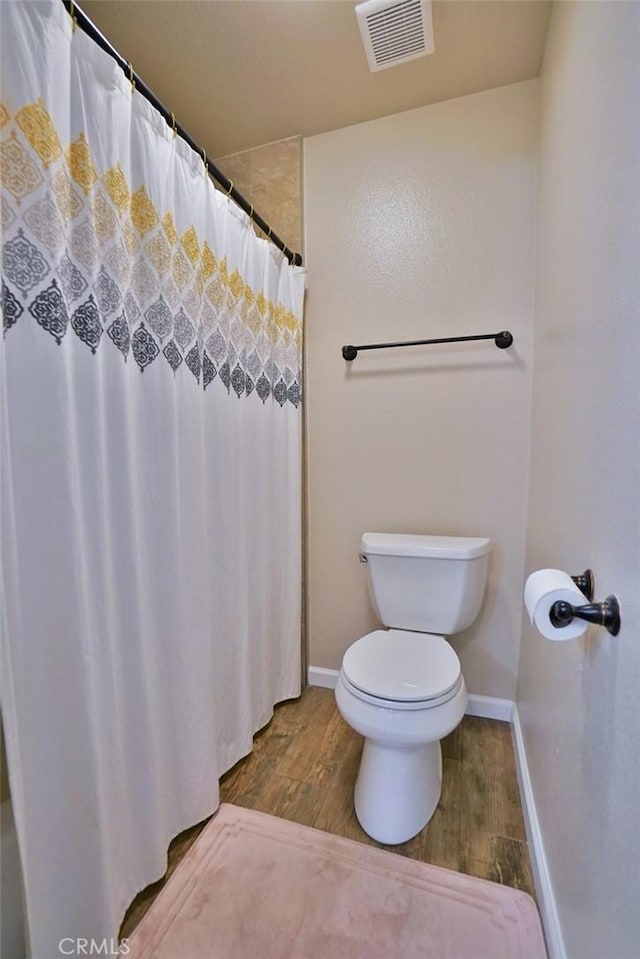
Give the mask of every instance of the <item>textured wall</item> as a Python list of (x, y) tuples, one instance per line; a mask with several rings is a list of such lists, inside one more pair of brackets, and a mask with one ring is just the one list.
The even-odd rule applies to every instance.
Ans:
[(526, 571), (550, 565), (578, 573), (588, 565), (595, 571), (597, 600), (615, 591), (622, 604), (623, 626), (617, 639), (593, 627), (581, 641), (560, 644), (545, 641), (524, 622), (518, 701), (535, 800), (569, 959), (633, 959), (640, 949), (640, 844), (638, 828), (638, 792), (640, 785), (640, 426), (640, 115), (637, 104), (640, 87), (640, 5), (636, 3), (560, 3), (555, 6), (544, 64), (539, 197), (534, 386)]
[(295, 137), (272, 143), (239, 153), (220, 158), (215, 161), (228, 178), (232, 179), (235, 186), (282, 240), (294, 251), (300, 252), (302, 248), (302, 204), (301, 137)]
[[(361, 532), (368, 530), (489, 536), (494, 542), (487, 599), (477, 623), (454, 640), (472, 693), (514, 698), (517, 670), (526, 509), (532, 320), (538, 84), (528, 81), (304, 140), (307, 281), (307, 412), (309, 427), (309, 614), (310, 664), (336, 669), (347, 646), (376, 625), (366, 594), (365, 568), (357, 560)], [(342, 344), (489, 332), (506, 328), (514, 333), (515, 347), (502, 353), (491, 342), (364, 353), (350, 367), (339, 353)]]

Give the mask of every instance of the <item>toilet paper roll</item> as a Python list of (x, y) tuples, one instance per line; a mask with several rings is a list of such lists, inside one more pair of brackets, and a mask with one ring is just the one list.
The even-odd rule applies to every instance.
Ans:
[(541, 569), (530, 574), (526, 582), (524, 592), (524, 602), (531, 621), (544, 637), (554, 641), (576, 639), (583, 635), (588, 627), (588, 623), (575, 618), (565, 627), (553, 627), (549, 617), (549, 612), (553, 603), (560, 600), (568, 602), (574, 606), (584, 605), (586, 601), (585, 596), (575, 584), (568, 573), (555, 569)]

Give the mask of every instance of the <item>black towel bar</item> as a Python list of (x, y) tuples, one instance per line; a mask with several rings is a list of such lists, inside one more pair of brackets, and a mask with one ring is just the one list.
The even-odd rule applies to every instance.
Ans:
[(497, 333), (428, 339), (399, 342), (393, 342), (363, 345), (346, 345), (342, 347), (343, 358), (348, 361), (353, 361), (361, 350), (367, 350), (436, 344), (493, 339), (498, 349), (508, 349), (513, 343), (513, 335), (508, 331), (502, 331)]

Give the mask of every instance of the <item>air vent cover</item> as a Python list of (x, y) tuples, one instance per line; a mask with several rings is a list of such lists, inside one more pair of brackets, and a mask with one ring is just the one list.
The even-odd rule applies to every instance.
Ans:
[(374, 72), (430, 54), (434, 51), (431, 0), (367, 0), (355, 7), (356, 14), (370, 69)]

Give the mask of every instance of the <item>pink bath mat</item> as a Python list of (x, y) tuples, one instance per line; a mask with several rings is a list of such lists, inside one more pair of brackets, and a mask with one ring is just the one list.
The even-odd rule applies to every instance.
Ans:
[(131, 959), (547, 959), (536, 905), (527, 893), (416, 861), (261, 813), (224, 803), (193, 846), (128, 941)]

